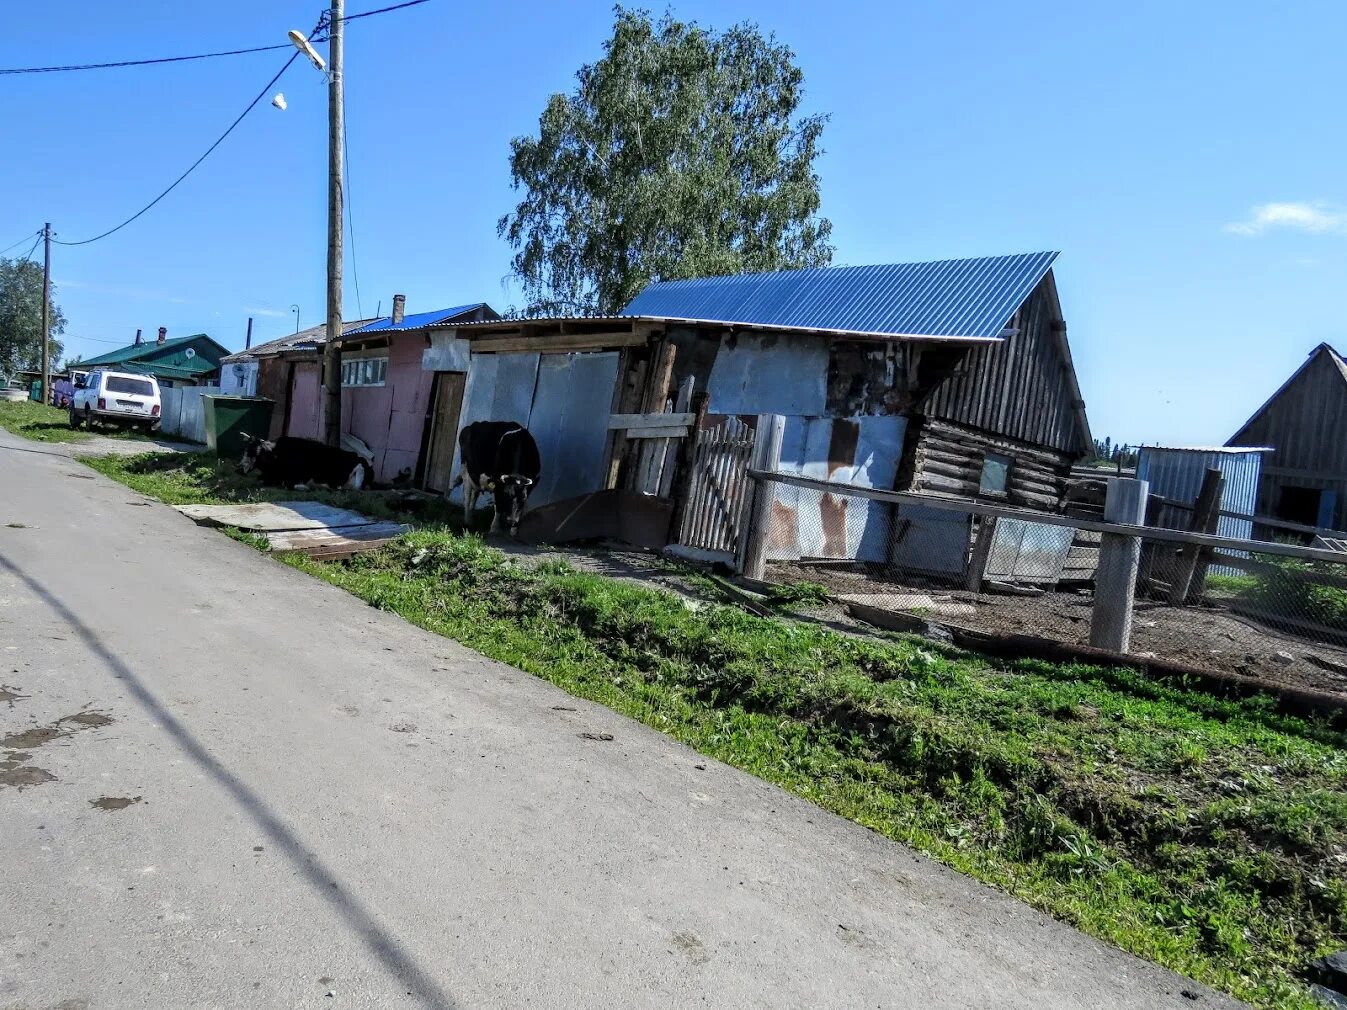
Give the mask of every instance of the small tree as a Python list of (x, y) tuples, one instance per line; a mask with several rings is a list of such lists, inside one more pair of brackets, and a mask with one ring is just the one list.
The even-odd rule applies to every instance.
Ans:
[(569, 95), (553, 94), (540, 118), (538, 135), (513, 139), (510, 160), (513, 187), (525, 193), (513, 212), (500, 218), (498, 229), (516, 251), (511, 265), (526, 294), (528, 315), (617, 312), (651, 280), (826, 265), (831, 261), (830, 221), (819, 216), (819, 180), (813, 169), (826, 116), (796, 116), (803, 96), (803, 76), (790, 49), (748, 23), (720, 32), (619, 6), (603, 58), (578, 70), (578, 87)]
[[(18, 369), (37, 369), (41, 367), (43, 269), (31, 260), (0, 258), (0, 371), (11, 373)], [(50, 329), (49, 334), (51, 361), (58, 360), (64, 345), (55, 336), (64, 332), (66, 320), (55, 299), (55, 285), (51, 288)]]

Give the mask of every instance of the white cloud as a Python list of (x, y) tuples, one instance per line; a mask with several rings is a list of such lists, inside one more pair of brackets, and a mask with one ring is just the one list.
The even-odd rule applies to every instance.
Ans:
[(243, 311), (254, 316), (283, 318), (281, 317), (288, 317), (291, 313), (287, 311), (277, 310), (265, 308), (247, 308)]
[(1228, 224), (1223, 229), (1230, 233), (1247, 236), (1256, 236), (1273, 229), (1286, 229), (1317, 233), (1330, 233), (1347, 234), (1347, 213), (1323, 202), (1272, 202), (1253, 207), (1245, 220)]

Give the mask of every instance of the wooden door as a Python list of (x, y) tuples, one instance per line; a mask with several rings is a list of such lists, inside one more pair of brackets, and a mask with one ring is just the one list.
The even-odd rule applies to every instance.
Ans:
[(466, 375), (460, 372), (436, 372), (428, 417), (428, 435), (423, 482), (425, 489), (446, 493), (454, 480), (453, 465)]

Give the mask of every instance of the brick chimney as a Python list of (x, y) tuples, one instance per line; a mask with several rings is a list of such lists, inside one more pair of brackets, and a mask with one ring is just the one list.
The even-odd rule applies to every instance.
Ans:
[(405, 294), (395, 294), (393, 298), (393, 303), (391, 321), (392, 325), (400, 325), (403, 321), (405, 313)]
[(160, 345), (165, 343), (167, 336), (167, 328), (162, 326), (158, 330), (158, 334), (156, 343)]
[(138, 328), (135, 335), (134, 346), (139, 346), (142, 342), (142, 329)]

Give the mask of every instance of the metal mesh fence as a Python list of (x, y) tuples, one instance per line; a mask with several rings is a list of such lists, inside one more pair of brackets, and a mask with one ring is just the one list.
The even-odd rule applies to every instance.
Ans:
[[(1051, 516), (1052, 524), (1019, 517), (976, 515), (948, 501), (938, 507), (844, 492), (764, 481), (772, 496), (767, 516), (765, 577), (784, 600), (821, 601), (848, 611), (853, 618), (891, 630), (938, 634), (972, 646), (1028, 638), (1076, 647), (1090, 646), (1097, 608), (1111, 602), (1096, 595), (1102, 533), (1086, 529), (1099, 515)], [(1237, 674), (1281, 686), (1347, 694), (1347, 563), (1172, 542), (1160, 531), (1127, 540), (1139, 547), (1128, 652), (1139, 657), (1221, 674)], [(1114, 614), (1127, 612), (1124, 598), (1112, 601)]]

